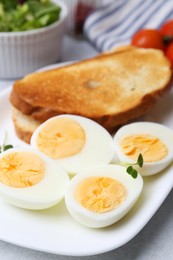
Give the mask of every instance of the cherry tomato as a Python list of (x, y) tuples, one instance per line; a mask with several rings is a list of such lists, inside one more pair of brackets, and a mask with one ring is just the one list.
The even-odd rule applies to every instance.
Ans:
[(153, 29), (143, 29), (139, 31), (132, 37), (131, 44), (138, 47), (147, 48), (152, 48), (164, 50), (164, 46), (161, 33), (157, 30)]
[(165, 51), (165, 54), (170, 61), (172, 65), (173, 68), (173, 43), (170, 43), (167, 47)]
[(170, 20), (168, 21), (161, 26), (160, 31), (163, 37), (164, 36), (173, 36), (173, 20)]

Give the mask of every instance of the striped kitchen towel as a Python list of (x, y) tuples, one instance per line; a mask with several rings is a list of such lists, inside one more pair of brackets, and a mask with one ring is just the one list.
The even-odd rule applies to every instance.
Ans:
[(142, 28), (158, 28), (166, 21), (173, 18), (173, 0), (113, 0), (111, 4), (102, 7), (91, 14), (86, 20), (84, 28), (84, 32), (89, 41), (100, 51), (106, 51), (111, 49), (111, 48), (129, 44), (131, 38), (135, 32)]

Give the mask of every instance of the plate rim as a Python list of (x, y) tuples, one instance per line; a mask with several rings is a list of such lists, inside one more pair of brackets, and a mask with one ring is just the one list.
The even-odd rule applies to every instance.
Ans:
[[(0, 239), (6, 242), (23, 247), (44, 252), (55, 254), (59, 254), (69, 256), (90, 256), (105, 253), (111, 251), (120, 247), (127, 243), (139, 233), (149, 221), (157, 211), (164, 201), (170, 192), (173, 186), (173, 182), (169, 183), (169, 187), (164, 194), (164, 195), (157, 205), (154, 205), (155, 209), (155, 210), (150, 213), (143, 223), (143, 224), (138, 227), (130, 236), (128, 234), (127, 240), (126, 238), (125, 242), (120, 242), (116, 247), (111, 244), (111, 246), (107, 245), (106, 249), (104, 248), (100, 248), (100, 250), (97, 249), (90, 252), (85, 252), (81, 253), (81, 251), (78, 253), (70, 252), (66, 252), (59, 250), (58, 251), (46, 248), (46, 249), (42, 247), (37, 245), (38, 246), (29, 245), (23, 241), (17, 242), (15, 240), (6, 238), (0, 236)], [(61, 66), (75, 62), (76, 61), (71, 61), (73, 62), (66, 62), (55, 64), (50, 65), (42, 68), (37, 71), (41, 71), (49, 69), (47, 68), (53, 69), (51, 68), (61, 67)], [(2, 97), (8, 98), (12, 87), (12, 86), (12, 85), (8, 87), (0, 92), (0, 101)], [(172, 172), (173, 171), (172, 167), (170, 171)], [(1, 215), (0, 218), (1, 220)]]

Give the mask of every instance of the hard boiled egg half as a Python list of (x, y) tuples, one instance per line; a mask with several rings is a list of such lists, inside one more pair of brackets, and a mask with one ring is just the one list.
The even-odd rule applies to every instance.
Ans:
[(156, 174), (166, 168), (173, 160), (173, 131), (167, 127), (161, 124), (150, 122), (135, 122), (137, 123), (132, 123), (124, 126), (120, 128), (117, 132), (114, 137), (114, 142), (116, 151), (120, 161), (125, 162), (132, 164), (136, 162), (139, 155), (141, 153), (143, 157), (144, 163), (143, 167), (137, 170), (144, 176)]
[(95, 228), (100, 228), (108, 226), (118, 221), (130, 210), (137, 200), (142, 190), (143, 184), (143, 179), (139, 174), (135, 179), (126, 172), (126, 168), (122, 166), (114, 165), (108, 164), (110, 165), (101, 165), (87, 168), (75, 176), (70, 182), (66, 191), (65, 196), (65, 200), (66, 206), (69, 212), (74, 219), (80, 223), (88, 227)]
[(18, 149), (12, 148), (0, 154), (0, 197), (1, 197), (11, 204), (23, 208), (36, 210), (48, 208), (53, 206), (59, 202), (64, 196), (65, 190), (67, 185), (69, 181), (69, 177), (67, 173), (61, 166), (56, 163), (51, 159), (40, 153), (31, 149)]
[(113, 138), (102, 126), (95, 122), (89, 119), (80, 116), (70, 115), (61, 115), (52, 118), (48, 120), (42, 124), (36, 129), (31, 138), (31, 146), (36, 149), (45, 154), (56, 161), (61, 163), (64, 168), (70, 173), (74, 174), (80, 169), (88, 165), (92, 165), (108, 163), (111, 161), (114, 156), (115, 151), (113, 143)]

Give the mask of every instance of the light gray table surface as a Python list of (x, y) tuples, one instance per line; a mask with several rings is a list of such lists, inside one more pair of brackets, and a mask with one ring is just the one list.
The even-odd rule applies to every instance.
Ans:
[[(0, 260), (19, 260), (23, 259), (34, 260), (53, 260), (57, 259), (62, 260), (76, 260), (74, 259), (83, 260), (173, 260), (173, 191), (171, 191), (167, 198), (164, 202), (160, 208), (149, 222), (139, 234), (129, 242), (116, 250), (99, 255), (82, 257), (67, 256), (55, 255), (47, 253), (24, 248), (4, 242), (5, 241), (0, 241)], [(63, 52), (62, 57), (62, 61), (78, 60), (94, 56), (98, 52), (90, 45), (84, 41), (79, 41), (69, 37), (65, 37)], [(6, 88), (13, 82), (9, 80), (4, 80), (0, 79), (0, 91)]]

